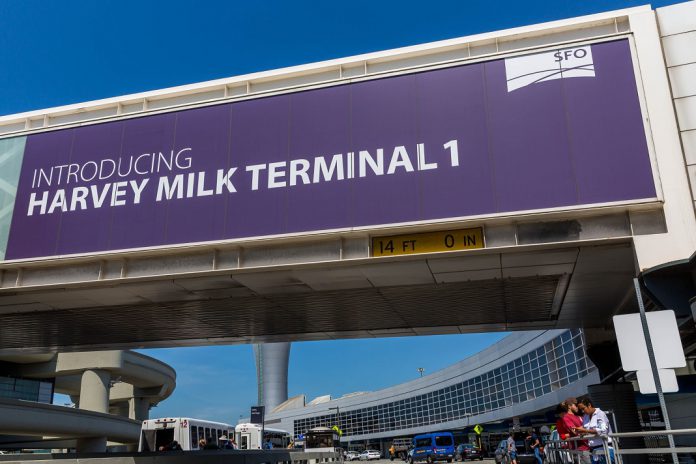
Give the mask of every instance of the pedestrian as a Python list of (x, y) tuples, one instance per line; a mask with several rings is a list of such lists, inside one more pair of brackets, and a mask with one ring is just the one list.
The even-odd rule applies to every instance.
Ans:
[(263, 445), (263, 449), (269, 450), (273, 449), (273, 444), (271, 443), (270, 438), (267, 438)]
[[(556, 408), (557, 421), (556, 422), (556, 432), (558, 435), (558, 439), (562, 441), (566, 440), (571, 436), (570, 431), (564, 420), (564, 416), (569, 413), (568, 406), (565, 402), (561, 402)], [(560, 459), (564, 463), (568, 463), (572, 462), (572, 457), (566, 450), (570, 449), (569, 443), (561, 443), (556, 446), (553, 446), (559, 450)]]
[(511, 464), (517, 464), (517, 450), (516, 445), (513, 434), (511, 431), (507, 440), (508, 452), (508, 456), (509, 454)]
[(199, 441), (199, 449), (201, 450), (205, 449), (205, 447), (207, 443), (205, 439), (206, 438), (200, 438)]
[[(564, 401), (568, 408), (568, 413), (563, 416), (563, 420), (569, 432), (570, 438), (576, 438), (581, 436), (581, 431), (583, 423), (577, 404), (577, 398), (571, 397)], [(587, 440), (572, 440), (570, 447), (579, 458), (579, 464), (591, 464), (592, 460), (589, 445)]]
[[(578, 409), (583, 415), (583, 427), (579, 429), (581, 433), (585, 433), (590, 435), (588, 442), (590, 450), (593, 454), (593, 461), (599, 464), (606, 464), (607, 460), (604, 451), (604, 441), (606, 440), (611, 462), (613, 462), (613, 450), (609, 446), (611, 443), (611, 439), (608, 435), (612, 433), (610, 423), (606, 413), (599, 408), (594, 406), (589, 398), (584, 398), (578, 405)], [(602, 454), (594, 454), (598, 452)]]
[(542, 455), (543, 451), (541, 440), (538, 433), (532, 428), (531, 436), (529, 437), (530, 441), (530, 446), (538, 463), (539, 464), (543, 464), (543, 459)]
[(561, 402), (561, 403), (557, 405), (556, 410), (557, 421), (556, 422), (556, 430), (558, 431), (559, 439), (561, 440), (565, 440), (570, 437), (570, 431), (566, 425), (563, 419), (568, 412), (568, 406), (565, 402)]

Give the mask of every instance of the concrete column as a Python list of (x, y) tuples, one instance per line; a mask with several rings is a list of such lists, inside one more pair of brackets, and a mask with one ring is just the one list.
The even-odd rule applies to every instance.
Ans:
[(137, 397), (133, 397), (128, 400), (129, 408), (129, 412), (128, 417), (131, 419), (141, 421), (147, 420), (149, 416), (150, 403), (148, 399)]
[(127, 401), (119, 402), (115, 404), (110, 401), (109, 413), (113, 415), (117, 415), (123, 417), (129, 417), (129, 402)]
[(109, 413), (109, 400), (110, 374), (108, 371), (96, 370), (85, 370), (82, 376), (81, 383), (79, 409), (87, 410), (104, 413)]
[[(87, 370), (82, 374), (80, 393), (79, 408), (85, 410), (93, 411), (103, 413), (109, 413), (109, 402), (110, 374), (108, 371), (96, 370)], [(77, 444), (77, 452), (81, 453), (102, 452), (106, 452), (107, 437), (91, 437), (78, 439)]]
[[(128, 399), (128, 406), (127, 417), (134, 420), (143, 421), (149, 418), (150, 401), (141, 397), (132, 397)], [(135, 443), (126, 446), (126, 451), (131, 452), (137, 452), (139, 444)]]

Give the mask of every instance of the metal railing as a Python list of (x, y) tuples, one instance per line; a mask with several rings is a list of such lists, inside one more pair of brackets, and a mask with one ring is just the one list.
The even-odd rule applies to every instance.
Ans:
[[(608, 435), (594, 435), (570, 438), (565, 440), (550, 440), (546, 442), (545, 451), (546, 460), (551, 464), (587, 464), (591, 462), (598, 464), (623, 464), (623, 458), (627, 456), (643, 455), (649, 457), (650, 464), (667, 463), (694, 463), (696, 454), (696, 427), (691, 429), (643, 431), (639, 432), (612, 433)], [(670, 446), (667, 440), (659, 440), (659, 437), (680, 437), (690, 435), (695, 436), (691, 441), (695, 445), (676, 446)], [(595, 440), (600, 439), (602, 444), (587, 450), (578, 450), (576, 443), (586, 441), (591, 438)], [(637, 447), (633, 444), (625, 443), (631, 439), (642, 439), (642, 447)], [(622, 446), (622, 440), (624, 444), (635, 446), (630, 448)]]

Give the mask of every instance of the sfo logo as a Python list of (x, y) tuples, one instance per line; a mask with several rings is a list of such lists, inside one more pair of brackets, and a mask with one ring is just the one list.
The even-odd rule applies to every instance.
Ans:
[(533, 84), (558, 79), (582, 77), (595, 77), (595, 72), (591, 46), (587, 46), (568, 48), (505, 59), (507, 90), (510, 92)]

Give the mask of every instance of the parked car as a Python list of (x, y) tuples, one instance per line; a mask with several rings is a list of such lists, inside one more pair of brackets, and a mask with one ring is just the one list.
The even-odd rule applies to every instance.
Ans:
[(359, 460), (361, 454), (355, 451), (347, 451), (345, 455), (345, 459), (346, 461), (350, 461)]
[(373, 450), (366, 450), (359, 454), (359, 460), (363, 460), (367, 461), (372, 460), (378, 460), (381, 458), (381, 454), (379, 451)]
[(433, 433), (418, 435), (413, 438), (413, 452), (409, 459), (410, 464), (420, 461), (426, 461), (430, 463), (437, 461), (446, 461), (450, 463), (453, 461), (455, 452), (454, 445), (454, 438), (451, 432), (441, 432), (437, 433)]
[(483, 460), (483, 455), (480, 448), (477, 447), (472, 444), (468, 443), (458, 445), (455, 454), (455, 459), (459, 461), (472, 460), (478, 459), (479, 460)]

